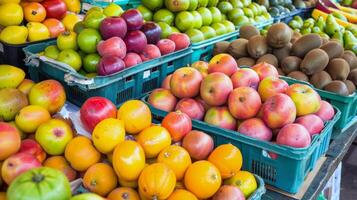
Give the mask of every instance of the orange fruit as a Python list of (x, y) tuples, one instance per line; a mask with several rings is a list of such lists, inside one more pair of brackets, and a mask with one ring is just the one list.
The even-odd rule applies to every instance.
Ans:
[(224, 181), (224, 184), (229, 185), (237, 186), (243, 193), (246, 198), (248, 198), (257, 188), (257, 183), (255, 178), (253, 174), (247, 171), (240, 171), (237, 173), (232, 177), (231, 178)]
[(190, 192), (186, 190), (182, 189), (178, 189), (174, 191), (168, 199), (169, 200), (198, 200), (196, 196)]
[(208, 160), (218, 168), (223, 179), (229, 178), (233, 176), (238, 172), (239, 172), (242, 166), (242, 155), (239, 149), (231, 144), (223, 144), (214, 149), (211, 153), (208, 158)]
[(137, 137), (137, 142), (143, 147), (145, 154), (147, 158), (153, 158), (157, 156), (163, 149), (171, 145), (171, 137), (169, 133), (165, 128), (160, 126), (154, 125), (143, 130)]
[(91, 166), (98, 162), (99, 162), (101, 156), (99, 152), (96, 150), (91, 141), (91, 140), (84, 136), (77, 136), (68, 143), (65, 150), (65, 156), (66, 160), (70, 163), (73, 168), (78, 171), (84, 171), (88, 169)]
[(175, 189), (185, 189), (184, 183), (180, 181), (177, 181), (175, 187)]
[(4, 192), (0, 192), (0, 200), (6, 200), (7, 198), (6, 197), (6, 193)]
[(139, 189), (142, 193), (144, 197), (151, 199), (166, 199), (170, 196), (173, 191), (175, 187), (176, 179), (175, 174), (172, 169), (169, 168), (166, 164), (160, 163), (155, 163), (153, 164), (148, 166), (144, 168), (144, 169), (140, 175), (138, 182)]
[(109, 200), (140, 200), (140, 198), (138, 194), (134, 189), (127, 187), (121, 187), (117, 188), (110, 193), (107, 198)]
[(27, 4), (24, 6), (24, 16), (26, 21), (31, 22), (42, 22), (46, 17), (46, 10), (44, 6), (42, 6), (42, 4), (36, 2), (32, 2)]
[(137, 100), (130, 100), (126, 102), (119, 108), (117, 115), (118, 119), (120, 119), (124, 121), (125, 127), (126, 132), (130, 134), (137, 134), (143, 130), (151, 125), (152, 115), (151, 117), (151, 112), (149, 108), (146, 104), (141, 101)]
[(138, 185), (137, 180), (131, 181), (127, 181), (122, 178), (118, 176), (118, 181), (120, 186), (125, 187), (129, 187), (134, 189), (138, 187)]
[(145, 165), (145, 154), (143, 149), (137, 142), (128, 140), (125, 140), (116, 146), (116, 147), (113, 154), (113, 166), (116, 173), (120, 178), (126, 181), (134, 181), (138, 179), (141, 172), (144, 169)]
[(172, 146), (167, 147), (161, 151), (159, 155), (158, 154), (157, 162), (167, 164), (174, 172), (178, 181), (182, 179), (183, 179), (185, 173), (187, 169), (191, 164), (191, 159), (189, 154), (183, 147), (175, 145), (170, 145)]
[(102, 196), (105, 196), (113, 190), (117, 185), (117, 178), (115, 173), (113, 169), (109, 165), (102, 163), (97, 163), (93, 165), (85, 172), (83, 179), (83, 183), (85, 188), (86, 188), (91, 192), (93, 192)]
[(202, 199), (206, 199), (211, 197), (217, 192), (221, 185), (221, 176), (219, 170), (211, 163), (207, 161), (203, 160), (202, 161), (198, 161), (189, 166), (185, 174), (184, 180), (185, 186), (188, 190), (194, 194), (197, 198)]
[(63, 156), (53, 156), (44, 161), (43, 165), (47, 167), (53, 168), (58, 170), (64, 173), (67, 177), (69, 181), (73, 181), (76, 179), (77, 173), (69, 164), (65, 159)]
[(62, 22), (57, 19), (53, 18), (49, 18), (41, 22), (48, 28), (51, 37), (57, 37), (66, 30), (65, 27)]

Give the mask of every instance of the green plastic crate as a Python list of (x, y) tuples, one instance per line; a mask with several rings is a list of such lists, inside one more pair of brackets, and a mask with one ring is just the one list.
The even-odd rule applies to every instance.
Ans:
[(341, 112), (341, 116), (339, 120), (334, 126), (338, 129), (344, 130), (348, 128), (352, 125), (357, 121), (357, 93), (355, 92), (354, 94), (347, 96), (338, 95), (338, 94), (319, 89), (316, 88), (311, 84), (307, 82), (294, 79), (289, 77), (282, 76), (280, 77), (289, 83), (289, 84), (296, 83), (306, 84), (312, 87), (318, 92), (322, 99), (326, 100), (327, 101), (338, 108)]
[[(313, 137), (311, 145), (305, 148), (294, 148), (286, 146), (282, 146), (265, 141), (260, 140), (246, 136), (235, 131), (228, 130), (217, 127), (198, 120), (192, 120), (193, 129), (202, 131), (210, 135), (213, 139), (216, 147), (221, 144), (231, 143), (240, 149), (243, 156), (243, 169), (258, 175), (264, 179), (264, 182), (285, 191), (293, 194), (298, 192), (308, 174), (315, 166), (319, 158), (327, 151), (332, 133), (334, 123), (340, 118), (340, 111), (335, 107), (336, 114), (332, 120), (325, 123), (325, 127), (320, 134)], [(166, 116), (167, 112), (155, 108), (147, 103), (148, 94), (141, 99), (150, 107), (150, 108), (154, 118), (160, 121)], [(269, 154), (269, 152), (277, 154), (277, 158), (273, 159)]]
[(55, 44), (55, 41), (28, 46), (29, 47), (23, 48), (27, 58), (27, 65), (29, 68), (29, 76), (35, 81), (40, 81), (46, 79), (54, 79), (60, 81), (66, 90), (67, 98), (69, 101), (79, 106), (83, 104), (86, 99), (95, 96), (99, 96), (106, 97), (118, 106), (121, 103), (130, 99), (137, 98), (150, 91), (159, 87), (166, 76), (174, 72), (175, 70), (188, 64), (192, 50), (189, 48), (185, 49), (148, 61), (114, 74), (107, 76), (97, 76), (93, 78), (88, 78), (76, 72), (69, 67), (66, 69), (63, 63), (55, 62), (52, 60), (42, 60), (46, 57), (40, 57), (36, 54), (43, 51), (47, 46)]
[(85, 13), (92, 7), (96, 6), (99, 7), (103, 8), (109, 5), (109, 4), (114, 3), (122, 7), (123, 10), (127, 10), (129, 9), (138, 7), (141, 3), (141, 0), (114, 0), (110, 1), (96, 0), (83, 0), (82, 3), (82, 12)]

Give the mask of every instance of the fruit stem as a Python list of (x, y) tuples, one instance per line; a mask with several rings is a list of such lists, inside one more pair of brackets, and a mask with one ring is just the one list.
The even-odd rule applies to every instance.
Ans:
[(32, 181), (36, 183), (39, 183), (44, 180), (45, 177), (41, 174), (34, 174), (32, 178)]

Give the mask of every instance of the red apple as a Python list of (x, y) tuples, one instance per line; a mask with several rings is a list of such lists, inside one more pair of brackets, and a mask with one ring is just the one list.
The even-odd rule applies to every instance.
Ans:
[(29, 170), (34, 168), (41, 167), (41, 164), (36, 157), (31, 154), (25, 153), (18, 153), (11, 156), (5, 160), (2, 166), (1, 171), (2, 177), (5, 182), (9, 185), (16, 177)]
[(11, 124), (3, 122), (0, 122), (0, 161), (1, 161), (16, 153), (20, 148), (21, 140), (20, 134), (16, 127), (11, 125)]
[(171, 74), (166, 77), (165, 78), (162, 83), (161, 88), (162, 88), (166, 89), (171, 90), (170, 84), (171, 80), (172, 74)]
[(262, 119), (256, 118), (252, 118), (244, 121), (239, 125), (238, 130), (239, 133), (255, 138), (262, 140), (269, 141), (271, 140), (273, 135), (271, 129), (265, 125), (265, 124)]
[(127, 25), (127, 27), (129, 31), (139, 30), (144, 24), (144, 20), (142, 15), (139, 10), (135, 9), (130, 9), (126, 11), (120, 16), (126, 21)]
[(229, 95), (232, 92), (233, 88), (232, 82), (228, 76), (223, 73), (219, 72), (215, 72), (208, 75), (203, 79), (200, 89), (200, 94), (202, 98), (208, 105), (213, 106), (218, 106), (222, 105), (226, 103)]
[(263, 102), (265, 101), (272, 96), (279, 93), (285, 93), (289, 87), (288, 83), (285, 81), (281, 79), (273, 77), (267, 77), (260, 82), (258, 89), (259, 95), (260, 95)]
[(293, 101), (292, 101), (290, 97), (284, 94), (277, 94), (267, 99), (269, 100), (265, 101), (262, 107), (262, 118), (265, 123), (272, 129), (280, 128), (286, 125), (294, 122), (296, 117), (296, 108)]
[(260, 97), (257, 91), (250, 87), (241, 87), (234, 89), (230, 94), (228, 100), (228, 104), (229, 110), (234, 117), (238, 119), (247, 119), (256, 116), (259, 111), (262, 104)]
[(127, 32), (127, 25), (125, 21), (122, 17), (107, 17), (101, 22), (100, 27), (100, 32), (104, 40), (108, 39), (112, 37), (117, 37), (124, 38)]
[(111, 75), (112, 74), (116, 73), (125, 69), (125, 64), (123, 60), (116, 56), (105, 56), (101, 58), (99, 64), (98, 62), (97, 71), (98, 75), (103, 76)]
[(103, 57), (106, 56), (110, 57), (113, 56), (118, 57), (121, 59), (123, 59), (126, 55), (127, 49), (125, 44), (123, 40), (119, 37), (111, 37), (111, 38), (104, 41), (99, 42), (97, 46), (97, 50), (99, 54)]
[(212, 151), (214, 147), (214, 142), (211, 136), (210, 136), (203, 132), (199, 131), (193, 130), (186, 135), (183, 140), (182, 145), (188, 152), (193, 159), (196, 160), (203, 160), (207, 158)]
[(233, 74), (238, 70), (238, 66), (236, 61), (232, 56), (228, 54), (223, 53), (215, 56), (210, 60), (208, 68), (208, 73), (221, 72), (225, 74), (230, 77)]
[(157, 45), (160, 50), (161, 54), (164, 55), (174, 52), (175, 50), (176, 45), (175, 44), (172, 40), (168, 39), (162, 39), (158, 41), (156, 45)]
[(146, 36), (149, 45), (150, 44), (156, 44), (160, 39), (160, 38), (162, 31), (161, 27), (157, 24), (153, 22), (147, 22), (142, 26), (141, 30)]
[(239, 188), (239, 187), (232, 185), (222, 185), (219, 190), (216, 192), (212, 198), (212, 200), (245, 200), (245, 197), (243, 193)]
[(288, 94), (295, 104), (297, 112), (297, 116), (302, 116), (304, 115), (316, 113), (320, 108), (320, 103), (321, 99), (319, 94), (313, 89), (309, 86), (304, 84), (292, 84), (294, 85), (290, 85), (286, 92), (287, 96)]
[(251, 67), (258, 75), (261, 81), (266, 78), (270, 76), (277, 78), (279, 78), (279, 75), (277, 69), (272, 65), (265, 62), (261, 62)]
[(260, 81), (258, 74), (253, 70), (249, 68), (240, 68), (242, 69), (238, 69), (231, 77), (232, 82), (233, 84), (233, 88), (236, 88), (244, 86), (252, 87), (253, 89), (257, 89)]
[(152, 44), (150, 44), (146, 46), (143, 51), (140, 55), (141, 58), (143, 62), (153, 59), (158, 58), (162, 55), (161, 54), (160, 49), (156, 46)]
[(171, 92), (177, 97), (180, 98), (189, 98), (194, 97), (198, 95), (200, 90), (200, 86), (203, 78), (199, 71), (193, 68), (189, 67), (184, 67), (175, 71), (172, 76), (170, 83)]
[(202, 120), (205, 113), (204, 107), (198, 102), (196, 100), (189, 98), (182, 98), (177, 104), (175, 109), (176, 111), (178, 110), (185, 113), (192, 119)]
[(283, 127), (279, 132), (277, 138), (277, 144), (289, 146), (297, 148), (303, 148), (309, 146), (311, 143), (311, 137), (309, 133), (304, 126), (303, 126), (299, 124), (292, 123), (294, 124), (288, 124)]
[(208, 74), (208, 66), (209, 64), (207, 62), (203, 61), (198, 61), (194, 63), (190, 66), (196, 69), (202, 74), (203, 78), (205, 78)]
[(172, 40), (175, 44), (175, 51), (177, 51), (183, 49), (188, 48), (190, 44), (190, 40), (188, 36), (186, 34), (182, 33), (171, 33), (173, 34), (169, 35), (168, 39)]
[(332, 119), (334, 117), (335, 113), (334, 109), (331, 104), (323, 100), (320, 103), (320, 108), (315, 114), (320, 117), (323, 121), (327, 121)]
[(175, 107), (177, 102), (177, 98), (169, 91), (171, 90), (160, 88), (152, 91), (153, 92), (149, 95), (148, 102), (150, 104), (154, 107), (161, 110), (168, 112), (169, 112), (173, 111)]
[(189, 133), (192, 129), (192, 125), (191, 118), (186, 114), (180, 111), (175, 111), (177, 112), (171, 112), (165, 116), (162, 122), (162, 126), (168, 130), (170, 134), (173, 141), (176, 142), (181, 141), (183, 137)]
[(207, 111), (211, 106), (206, 103), (200, 96), (197, 96), (195, 99), (196, 101), (202, 105), (205, 111)]
[(236, 130), (237, 128), (237, 124), (236, 119), (232, 116), (227, 107), (211, 107), (206, 113), (204, 120), (206, 123), (217, 126), (221, 128), (232, 130)]
[(142, 59), (141, 59), (140, 55), (136, 54), (138, 53), (134, 53), (130, 52), (132, 53), (128, 53), (123, 60), (125, 64), (125, 68), (129, 68), (138, 64), (142, 63)]
[(138, 30), (128, 32), (124, 40), (128, 52), (134, 52), (139, 54), (140, 53), (144, 50), (147, 45), (147, 39), (144, 33)]
[(42, 162), (46, 159), (46, 154), (44, 150), (42, 148), (35, 140), (31, 139), (26, 139), (21, 142), (21, 146), (19, 152), (27, 153), (31, 154), (37, 158), (39, 162), (43, 163)]
[(95, 126), (101, 121), (108, 118), (116, 118), (117, 110), (114, 104), (109, 100), (103, 97), (91, 97), (85, 101), (80, 110), (80, 118), (83, 125), (86, 130), (92, 132)]
[(321, 118), (314, 114), (310, 114), (308, 115), (302, 116), (296, 119), (295, 123), (303, 125), (308, 131), (310, 134), (312, 136), (316, 134), (318, 134), (323, 130), (324, 126), (324, 124)]

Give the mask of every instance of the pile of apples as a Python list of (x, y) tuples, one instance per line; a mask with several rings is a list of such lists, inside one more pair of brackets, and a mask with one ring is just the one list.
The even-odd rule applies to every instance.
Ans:
[(74, 32), (65, 32), (57, 38), (57, 45), (50, 46), (45, 49), (44, 54), (46, 56), (64, 63), (68, 65), (80, 73), (89, 77), (93, 77), (97, 75), (104, 76), (113, 74), (146, 61), (186, 48), (190, 45), (190, 41), (187, 35), (178, 33), (171, 34), (167, 39), (160, 39), (162, 31), (158, 24), (151, 22), (145, 22), (140, 12), (136, 9), (130, 9), (124, 12), (119, 5), (111, 4), (112, 10), (117, 10), (109, 15), (105, 14), (106, 8), (103, 10), (97, 7), (91, 8), (87, 13), (83, 21), (76, 24)]
[(43, 0), (23, 1), (17, 0), (13, 1), (3, 0), (0, 3), (0, 25), (4, 27), (0, 33), (0, 41), (10, 44), (23, 44), (27, 42), (34, 42), (56, 37), (66, 30), (73, 30), (74, 24), (81, 20), (77, 15), (80, 10), (80, 0)]
[(177, 109), (185, 113), (193, 119), (202, 120), (209, 124), (215, 125), (222, 128), (232, 130), (251, 137), (266, 141), (276, 142), (277, 144), (300, 148), (309, 147), (313, 135), (320, 134), (324, 127), (324, 122), (332, 119), (335, 113), (333, 107), (327, 102), (321, 100), (319, 94), (307, 85), (299, 84), (288, 85), (284, 80), (280, 79), (276, 67), (263, 62), (248, 68), (238, 68), (235, 59), (228, 54), (218, 54), (212, 58), (209, 63), (198, 61), (191, 66), (178, 69), (171, 75), (166, 78), (162, 84), (162, 88), (154, 90), (149, 96), (148, 101), (153, 107), (169, 112)]

